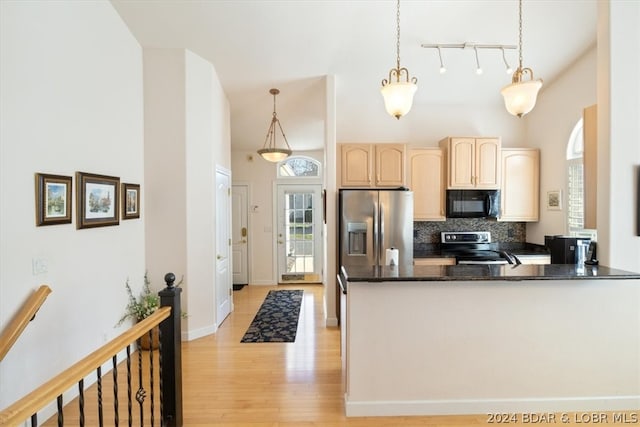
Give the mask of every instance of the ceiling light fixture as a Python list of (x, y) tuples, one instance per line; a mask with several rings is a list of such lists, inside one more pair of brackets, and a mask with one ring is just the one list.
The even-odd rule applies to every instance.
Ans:
[[(519, 65), (512, 77), (512, 83), (504, 87), (501, 92), (504, 98), (506, 110), (511, 114), (520, 117), (530, 112), (534, 107), (537, 99), (537, 95), (543, 83), (542, 79), (534, 80), (533, 72), (531, 68), (523, 68), (522, 41), (522, 0), (519, 0)], [(529, 74), (530, 78), (528, 81), (523, 81), (523, 75)]]
[[(263, 148), (256, 151), (266, 160), (272, 162), (278, 162), (287, 158), (292, 152), (282, 128), (276, 112), (276, 96), (281, 92), (277, 89), (273, 88), (268, 92), (273, 95), (273, 110), (271, 123), (268, 129)], [(276, 143), (276, 123), (278, 127), (286, 145), (286, 148), (277, 148)]]
[(440, 73), (443, 74), (447, 71), (443, 64), (441, 49), (458, 49), (462, 50), (473, 49), (475, 55), (476, 65), (476, 74), (483, 74), (483, 70), (480, 65), (479, 60), (479, 55), (478, 50), (482, 49), (497, 50), (501, 50), (502, 52), (503, 60), (508, 68), (508, 73), (513, 73), (506, 60), (505, 50), (510, 49), (514, 50), (518, 47), (515, 45), (485, 44), (467, 42), (462, 43), (432, 44), (421, 44), (421, 48), (426, 48), (437, 49), (440, 62)]
[(437, 46), (438, 53), (440, 62), (440, 73), (442, 74), (446, 73), (446, 68), (444, 67), (442, 57), (441, 50), (440, 46)]
[[(382, 79), (382, 85), (381, 92), (383, 96), (386, 110), (390, 114), (398, 119), (408, 113), (412, 107), (413, 97), (417, 89), (417, 79), (409, 77), (408, 68), (400, 68), (400, 0), (397, 0), (397, 41), (396, 45), (397, 51), (397, 60), (396, 67), (390, 70), (388, 79)], [(400, 80), (404, 75), (404, 81)]]
[(477, 47), (474, 47), (476, 62), (476, 73), (477, 75), (481, 75), (483, 72), (482, 68), (480, 66), (478, 54)]
[(507, 74), (511, 74), (513, 71), (512, 67), (508, 64), (506, 57), (504, 48), (501, 48), (502, 52), (503, 61), (505, 65)]

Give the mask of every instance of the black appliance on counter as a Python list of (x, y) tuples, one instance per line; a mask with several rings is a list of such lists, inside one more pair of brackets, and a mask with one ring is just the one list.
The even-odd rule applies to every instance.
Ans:
[(451, 218), (497, 218), (500, 213), (500, 190), (447, 190), (446, 198), (446, 217)]
[(503, 251), (495, 250), (491, 242), (491, 236), (490, 232), (484, 231), (474, 231), (470, 232), (441, 232), (441, 239), (440, 248), (441, 254), (456, 257), (456, 264), (520, 264), (520, 260), (514, 255)]
[(578, 245), (578, 242), (582, 241), (584, 245), (589, 245), (585, 263), (590, 263), (596, 260), (595, 247), (595, 242), (591, 242), (589, 237), (580, 237), (557, 235), (550, 236), (546, 234), (545, 239), (545, 245), (550, 252), (551, 258), (551, 264), (576, 264), (576, 249)]

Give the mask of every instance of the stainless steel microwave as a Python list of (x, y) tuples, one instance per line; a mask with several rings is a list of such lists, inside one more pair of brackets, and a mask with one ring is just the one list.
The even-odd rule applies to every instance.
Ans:
[(447, 212), (446, 216), (450, 218), (498, 218), (500, 211), (500, 190), (447, 190), (447, 199), (446, 206)]

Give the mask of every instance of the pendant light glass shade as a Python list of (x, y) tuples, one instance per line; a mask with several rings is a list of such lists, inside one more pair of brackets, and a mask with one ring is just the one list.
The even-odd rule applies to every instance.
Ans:
[[(279, 90), (274, 88), (268, 92), (274, 96), (274, 104), (271, 123), (268, 129), (264, 144), (262, 149), (257, 150), (257, 153), (266, 160), (272, 162), (279, 162), (287, 158), (292, 152), (282, 128), (276, 112), (276, 95), (279, 94)], [(276, 147), (276, 126), (277, 126), (287, 147), (279, 148)]]
[(417, 89), (417, 84), (410, 82), (392, 82), (394, 83), (389, 83), (381, 88), (381, 92), (383, 96), (386, 110), (390, 114), (398, 119), (408, 113), (411, 109), (414, 95)]
[[(520, 117), (530, 112), (535, 107), (538, 93), (543, 83), (542, 79), (534, 80), (533, 72), (532, 68), (523, 68), (522, 43), (522, 0), (519, 0), (519, 65), (512, 77), (512, 83), (504, 87), (501, 92), (504, 98), (505, 107), (510, 114)], [(529, 76), (529, 80), (522, 80), (527, 73)]]
[(417, 81), (416, 77), (410, 78), (408, 69), (400, 66), (400, 0), (397, 0), (397, 35), (396, 46), (397, 50), (396, 61), (396, 67), (390, 70), (388, 79), (383, 79), (381, 91), (387, 112), (398, 119), (409, 112), (412, 106), (414, 95), (417, 89)]
[(531, 81), (515, 82), (504, 87), (501, 91), (501, 93), (504, 97), (505, 107), (510, 114), (520, 117), (530, 112), (535, 106), (537, 99), (537, 95), (542, 85), (542, 80), (529, 80)]

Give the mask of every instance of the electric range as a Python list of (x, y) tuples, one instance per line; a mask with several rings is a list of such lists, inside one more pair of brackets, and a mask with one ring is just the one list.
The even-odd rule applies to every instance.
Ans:
[(487, 231), (473, 231), (469, 232), (441, 232), (441, 241), (440, 245), (441, 253), (446, 256), (455, 256), (457, 264), (510, 264), (519, 263), (517, 257), (502, 251), (496, 250), (491, 243), (491, 234)]

